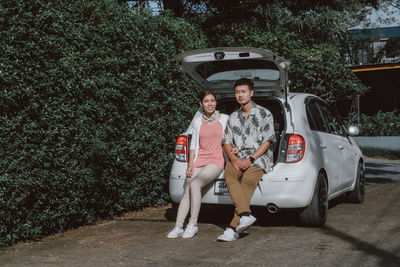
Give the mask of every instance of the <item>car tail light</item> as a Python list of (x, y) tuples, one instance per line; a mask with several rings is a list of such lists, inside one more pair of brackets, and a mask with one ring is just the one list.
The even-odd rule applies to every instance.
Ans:
[(300, 135), (296, 134), (293, 134), (289, 136), (286, 152), (286, 156), (285, 161), (287, 163), (291, 163), (298, 162), (303, 158), (305, 151), (305, 142), (304, 138)]
[(187, 162), (188, 160), (188, 150), (189, 152), (188, 145), (188, 136), (184, 135), (180, 135), (182, 136), (179, 136), (176, 142), (175, 149), (176, 160), (181, 161)]

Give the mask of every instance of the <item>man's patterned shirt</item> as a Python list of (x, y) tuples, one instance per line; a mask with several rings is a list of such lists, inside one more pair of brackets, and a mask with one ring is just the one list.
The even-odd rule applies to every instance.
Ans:
[(252, 107), (247, 118), (245, 118), (240, 108), (231, 114), (226, 125), (224, 137), (221, 143), (226, 144), (235, 145), (239, 150), (238, 157), (242, 159), (250, 157), (262, 143), (269, 141), (271, 143), (270, 147), (263, 155), (256, 159), (252, 166), (258, 167), (263, 169), (267, 172), (270, 171), (273, 164), (273, 157), (272, 144), (276, 141), (275, 137), (273, 117), (269, 110), (252, 102)]

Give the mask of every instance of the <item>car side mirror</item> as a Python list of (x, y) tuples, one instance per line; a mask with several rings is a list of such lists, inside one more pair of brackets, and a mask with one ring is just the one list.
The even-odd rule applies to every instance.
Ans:
[(359, 128), (356, 126), (349, 126), (348, 129), (348, 134), (351, 136), (358, 136), (360, 133)]

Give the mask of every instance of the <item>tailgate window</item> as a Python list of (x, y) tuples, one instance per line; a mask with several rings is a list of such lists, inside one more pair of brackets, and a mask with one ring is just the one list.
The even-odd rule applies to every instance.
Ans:
[(279, 80), (280, 75), (279, 70), (273, 62), (262, 60), (257, 60), (243, 59), (241, 60), (235, 60), (215, 61), (203, 63), (196, 67), (196, 71), (206, 80), (211, 83), (215, 83), (223, 81), (235, 81), (241, 78), (246, 78), (256, 80), (275, 81)]

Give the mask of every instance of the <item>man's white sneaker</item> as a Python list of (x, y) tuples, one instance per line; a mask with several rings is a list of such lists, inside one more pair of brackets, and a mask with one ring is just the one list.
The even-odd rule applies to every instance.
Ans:
[(182, 236), (183, 232), (183, 229), (179, 227), (175, 226), (177, 227), (174, 227), (174, 229), (168, 233), (167, 238), (176, 238), (180, 236)]
[(239, 234), (232, 229), (233, 228), (226, 228), (226, 229), (222, 235), (218, 236), (217, 240), (221, 241), (225, 241), (227, 242), (237, 240), (239, 238)]
[(243, 232), (251, 226), (256, 220), (256, 218), (254, 216), (250, 215), (248, 216), (242, 216), (240, 219), (239, 225), (237, 226), (236, 230), (238, 233), (242, 233)]
[(186, 228), (182, 236), (182, 238), (192, 238), (198, 231), (198, 227), (194, 225), (191, 223), (189, 223)]

